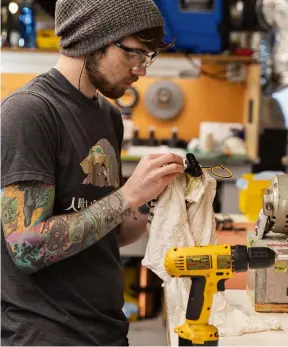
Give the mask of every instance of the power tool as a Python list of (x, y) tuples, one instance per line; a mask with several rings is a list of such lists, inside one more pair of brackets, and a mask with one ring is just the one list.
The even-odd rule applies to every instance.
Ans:
[(172, 277), (190, 277), (192, 281), (186, 312), (186, 320), (184, 324), (175, 328), (175, 332), (179, 337), (179, 346), (218, 346), (218, 330), (214, 325), (209, 325), (210, 311), (212, 306), (213, 296), (217, 292), (225, 290), (225, 280), (232, 278), (237, 272), (244, 272), (250, 269), (268, 268), (274, 265), (276, 260), (276, 253), (268, 247), (247, 247), (243, 245), (225, 245), (216, 245), (173, 248), (168, 250), (165, 257), (165, 268), (168, 274)]
[(271, 181), (271, 183), (267, 193), (263, 196), (263, 206), (259, 214), (255, 229), (257, 238), (262, 239), (270, 232), (277, 234), (284, 234), (288, 238), (288, 174), (281, 175), (275, 175)]

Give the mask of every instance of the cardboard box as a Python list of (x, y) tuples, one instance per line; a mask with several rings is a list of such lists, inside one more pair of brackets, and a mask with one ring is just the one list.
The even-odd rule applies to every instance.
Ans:
[[(288, 246), (287, 237), (281, 234), (270, 233), (266, 235), (264, 239), (262, 240), (257, 239), (255, 233), (248, 233), (248, 245), (252, 246), (266, 246), (272, 248), (277, 254), (278, 259), (274, 266), (266, 269), (249, 270), (247, 274), (247, 293), (251, 300), (256, 312), (288, 312)], [(280, 273), (278, 269), (282, 270)]]

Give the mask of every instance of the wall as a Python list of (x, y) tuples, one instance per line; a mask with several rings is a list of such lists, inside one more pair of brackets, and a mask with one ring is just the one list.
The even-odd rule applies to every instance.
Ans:
[(151, 77), (142, 78), (132, 86), (136, 87), (140, 97), (139, 103), (133, 111), (133, 122), (140, 128), (140, 138), (147, 137), (149, 132), (149, 126), (154, 126), (156, 129), (156, 137), (161, 138), (165, 138), (170, 137), (172, 127), (178, 127), (178, 131), (179, 137), (189, 141), (190, 139), (199, 135), (199, 127), (201, 122), (206, 121), (229, 122), (243, 122), (243, 118), (244, 96), (246, 85), (245, 83), (214, 80), (209, 77), (203, 76), (196, 79), (188, 78), (190, 79), (171, 78), (170, 80), (180, 86), (184, 95), (184, 107), (181, 113), (178, 117), (168, 121), (163, 121), (155, 118), (147, 111), (143, 100), (148, 87), (161, 78)]
[[(202, 121), (235, 122), (243, 122), (245, 91), (246, 83), (220, 81), (204, 76), (193, 79), (180, 79), (176, 77), (180, 71), (193, 71), (193, 66), (201, 63), (196, 58), (193, 64), (186, 59), (182, 58), (173, 59), (172, 57), (164, 57), (158, 58), (155, 62), (147, 71), (147, 77), (140, 79), (135, 85), (140, 95), (140, 102), (136, 107), (133, 114), (133, 119), (136, 125), (138, 125), (141, 131), (140, 136), (147, 137), (149, 125), (153, 125), (156, 129), (156, 135), (161, 138), (170, 137), (171, 127), (175, 126), (179, 128), (179, 136), (186, 140), (188, 140), (199, 135), (199, 126)], [(15, 89), (21, 86), (35, 76), (41, 73), (45, 72), (55, 64), (58, 58), (58, 53), (53, 53), (22, 51), (4, 51), (2, 53), (2, 60), (1, 64), (2, 72), (1, 97), (2, 99)], [(149, 85), (163, 77), (161, 76), (165, 76), (175, 82), (182, 88), (185, 99), (185, 105), (183, 110), (177, 119), (170, 121), (160, 121), (154, 118), (146, 111), (143, 100), (146, 91)], [(204, 64), (203, 69), (212, 73), (218, 72), (224, 69), (225, 65), (221, 61), (216, 64), (214, 61)]]
[[(172, 127), (178, 127), (178, 133), (180, 137), (188, 141), (192, 138), (198, 136), (200, 123), (204, 121), (231, 122), (243, 122), (243, 101), (245, 85), (241, 83), (230, 83), (226, 81), (217, 81), (207, 77), (201, 77), (198, 79), (170, 79), (182, 88), (184, 96), (184, 107), (182, 113), (175, 119), (168, 121), (162, 121), (155, 118), (147, 112), (143, 99), (147, 88), (160, 78), (149, 77), (141, 78), (135, 85), (140, 96), (139, 104), (135, 108), (133, 112), (133, 120), (140, 130), (140, 137), (147, 137), (151, 125), (156, 128), (156, 136), (159, 138), (166, 138), (170, 137)], [(33, 78), (37, 74), (6, 74), (2, 74), (1, 95), (2, 100), (10, 93)]]
[(2, 73), (1, 76), (1, 101), (2, 101), (11, 93), (15, 90), (29, 82), (32, 79), (38, 75), (36, 74), (18, 74)]

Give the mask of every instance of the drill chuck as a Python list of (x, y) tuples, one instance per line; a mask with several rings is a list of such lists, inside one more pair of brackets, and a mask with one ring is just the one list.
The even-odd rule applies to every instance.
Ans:
[(266, 247), (249, 247), (248, 250), (249, 264), (249, 268), (254, 269), (259, 269), (268, 268), (274, 265), (275, 264), (276, 256), (275, 252), (270, 248)]
[(258, 269), (271, 267), (275, 264), (276, 256), (275, 252), (271, 248), (265, 247), (251, 247), (247, 248), (246, 246), (242, 245), (231, 246), (232, 254), (232, 261), (233, 271), (238, 272), (244, 272), (248, 270), (248, 268), (253, 269)]
[(231, 246), (231, 255), (233, 272), (246, 272), (248, 269), (249, 260), (248, 256), (247, 247), (243, 245), (234, 245), (236, 246)]

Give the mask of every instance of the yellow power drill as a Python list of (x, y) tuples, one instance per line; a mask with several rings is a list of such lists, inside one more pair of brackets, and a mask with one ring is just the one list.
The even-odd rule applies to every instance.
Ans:
[(267, 268), (275, 265), (276, 256), (275, 252), (271, 249), (267, 247), (252, 247), (248, 248), (243, 245), (210, 245), (208, 246), (199, 246), (191, 247), (173, 248), (167, 251), (165, 259), (165, 267), (168, 274), (172, 277), (190, 277), (192, 281), (186, 312), (186, 320), (184, 324), (176, 328), (175, 331), (179, 337), (179, 346), (218, 346), (218, 331), (216, 327), (209, 324), (210, 312), (212, 304), (213, 296), (217, 292), (225, 290), (225, 280), (232, 278), (237, 272), (244, 272), (249, 269)]

